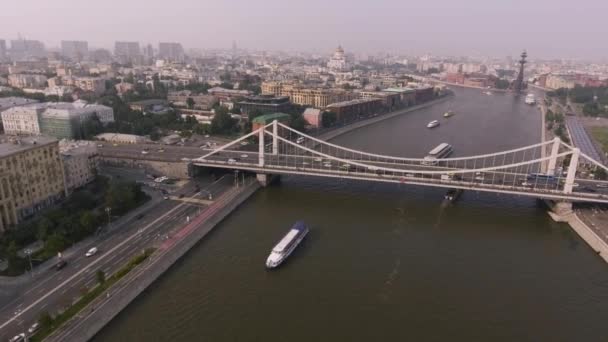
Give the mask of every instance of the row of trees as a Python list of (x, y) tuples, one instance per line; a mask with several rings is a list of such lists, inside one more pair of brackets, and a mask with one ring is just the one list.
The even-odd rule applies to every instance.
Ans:
[(605, 107), (608, 106), (608, 87), (604, 86), (602, 87), (584, 87), (578, 85), (571, 89), (561, 88), (547, 93), (548, 96), (556, 98), (562, 103), (566, 103), (567, 98), (574, 103), (583, 104), (583, 114), (591, 116), (608, 116), (608, 112)]
[(565, 142), (569, 142), (569, 140), (565, 126), (565, 116), (561, 113), (555, 113), (549, 109), (547, 111), (545, 116), (547, 128), (548, 130), (552, 130), (555, 135)]
[[(26, 258), (20, 257), (17, 252), (34, 241), (42, 241), (44, 245), (42, 249), (30, 256), (35, 264), (44, 261), (77, 242), (96, 232), (102, 226), (108, 222), (108, 214), (121, 215), (134, 208), (147, 200), (147, 195), (141, 191), (140, 186), (132, 182), (108, 182), (107, 178), (99, 177), (90, 186), (73, 194), (61, 206), (47, 211), (33, 220), (27, 221), (8, 231), (0, 239), (0, 256), (8, 261), (9, 267), (5, 274), (16, 275), (21, 273), (28, 267)], [(108, 213), (105, 208), (110, 208)]]

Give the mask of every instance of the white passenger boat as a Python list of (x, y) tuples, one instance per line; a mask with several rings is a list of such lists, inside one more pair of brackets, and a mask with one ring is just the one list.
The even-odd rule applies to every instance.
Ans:
[(449, 110), (442, 115), (446, 118), (448, 118), (454, 115), (454, 112), (451, 110)]
[(453, 152), (453, 148), (450, 144), (446, 143), (442, 143), (436, 147), (432, 150), (429, 153), (424, 159), (422, 163), (424, 165), (436, 165), (439, 161), (439, 159), (444, 158), (448, 156)]
[(432, 121), (427, 124), (427, 128), (433, 128), (439, 126), (440, 124), (438, 120), (434, 120)]
[(290, 230), (279, 242), (273, 249), (266, 262), (266, 267), (270, 269), (278, 267), (295, 249), (300, 243), (308, 233), (309, 230), (305, 223), (301, 221), (297, 221)]

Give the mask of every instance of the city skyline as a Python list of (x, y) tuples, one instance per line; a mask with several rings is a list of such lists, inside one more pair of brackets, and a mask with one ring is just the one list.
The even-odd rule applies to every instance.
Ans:
[[(206, 4), (185, 0), (173, 1), (171, 11), (157, 3), (136, 0), (126, 3), (110, 0), (101, 4), (93, 11), (74, 0), (62, 0), (57, 4), (41, 4), (28, 0), (14, 4), (0, 15), (0, 39), (11, 40), (19, 36), (42, 41), (50, 48), (59, 47), (61, 40), (84, 40), (89, 42), (89, 46), (112, 49), (115, 41), (136, 41), (156, 46), (160, 42), (180, 42), (186, 49), (229, 49), (235, 40), (239, 47), (253, 50), (331, 52), (340, 44), (349, 52), (364, 54), (385, 53), (404, 54), (441, 54), (446, 55), (501, 56), (516, 55), (523, 49), (530, 50), (535, 58), (604, 59), (608, 54), (608, 48), (592, 43), (608, 32), (602, 25), (601, 15), (607, 8), (602, 1), (590, 0), (574, 3), (557, 3), (546, 0), (500, 4), (491, 4), (478, 0), (467, 0), (456, 3), (443, 0), (431, 3), (407, 3), (385, 0), (376, 5), (349, 3), (342, 1), (326, 3), (315, 0), (305, 3), (287, 4), (274, 0), (253, 4), (239, 0)], [(133, 16), (134, 12), (145, 8), (145, 16)], [(58, 18), (53, 25), (44, 25), (50, 18)], [(111, 15), (113, 21), (99, 20)], [(23, 17), (31, 19), (24, 24)]]

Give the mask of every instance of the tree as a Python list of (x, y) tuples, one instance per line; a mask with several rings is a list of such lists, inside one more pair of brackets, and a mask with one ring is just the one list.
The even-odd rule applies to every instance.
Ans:
[(326, 128), (333, 126), (336, 122), (337, 121), (337, 117), (335, 113), (330, 111), (324, 111), (322, 115), (322, 126)]
[(194, 98), (188, 97), (186, 101), (187, 105), (189, 109), (193, 109), (195, 104), (195, 101), (192, 99)]
[(97, 221), (95, 215), (90, 211), (84, 211), (80, 214), (79, 221), (80, 225), (85, 231), (90, 232), (91, 232), (95, 230), (96, 222)]
[(228, 110), (225, 106), (221, 106), (216, 109), (215, 114), (212, 120), (210, 129), (213, 134), (225, 134), (230, 132), (234, 130), (236, 124), (236, 120), (235, 120), (228, 114)]
[(55, 232), (49, 236), (45, 244), (44, 248), (46, 256), (51, 256), (59, 252), (64, 250), (67, 246), (68, 242), (64, 235), (58, 232)]
[(594, 102), (587, 102), (583, 107), (583, 113), (586, 115), (593, 116), (597, 116), (600, 114), (601, 110), (598, 104)]
[(495, 88), (500, 89), (506, 89), (509, 87), (510, 83), (508, 80), (504, 79), (496, 79), (495, 84)]
[(608, 175), (605, 169), (598, 167), (597, 166), (594, 172), (595, 178), (599, 180), (604, 180), (608, 179)]
[(296, 114), (291, 116), (290, 125), (293, 129), (300, 131), (304, 131), (307, 124), (307, 122), (302, 115), (303, 114)]
[(99, 270), (96, 272), (96, 276), (97, 282), (101, 285), (103, 285), (105, 283), (106, 279), (105, 273), (101, 270)]
[(49, 313), (48, 311), (44, 311), (39, 314), (38, 321), (39, 325), (40, 324), (42, 330), (47, 330), (52, 327), (53, 323), (53, 318)]

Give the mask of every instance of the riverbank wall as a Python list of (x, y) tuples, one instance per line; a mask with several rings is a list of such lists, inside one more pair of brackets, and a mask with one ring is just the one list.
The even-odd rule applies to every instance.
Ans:
[(428, 107), (451, 99), (455, 95), (447, 95), (440, 98), (418, 105), (386, 114), (381, 115), (373, 118), (355, 122), (346, 126), (335, 129), (320, 134), (315, 138), (328, 141), (342, 135), (358, 129), (378, 123), (383, 121)]
[[(155, 281), (165, 273), (169, 268), (217, 226), (223, 220), (261, 187), (256, 180), (243, 187), (239, 188), (217, 200), (217, 202), (221, 201), (221, 206), (210, 215), (203, 218), (204, 222), (193, 230), (184, 234), (181, 231), (174, 235), (181, 235), (180, 239), (170, 248), (165, 249), (161, 246), (150, 258), (123, 278), (110, 289), (107, 295), (100, 296), (86, 307), (77, 315), (44, 341), (54, 342), (71, 341), (87, 341), (93, 337), (107, 324), (123, 310)], [(202, 212), (199, 217), (205, 215), (209, 209)], [(198, 219), (194, 217), (193, 222)]]

